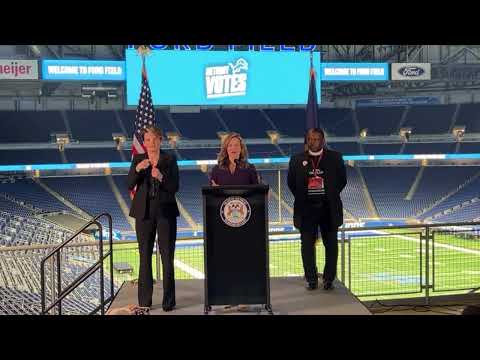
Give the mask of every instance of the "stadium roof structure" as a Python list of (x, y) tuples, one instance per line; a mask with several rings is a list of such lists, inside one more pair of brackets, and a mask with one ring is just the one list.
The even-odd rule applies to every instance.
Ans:
[[(432, 73), (433, 77), (431, 81), (392, 81), (369, 83), (323, 83), (322, 94), (326, 102), (338, 99), (347, 99), (362, 96), (401, 96), (418, 94), (460, 92), (478, 92), (480, 88), (480, 45), (320, 45), (316, 45), (316, 51), (321, 51), (323, 62), (347, 62), (432, 63)], [(68, 59), (91, 60), (124, 60), (126, 45), (0, 45), (0, 59)], [(64, 81), (58, 82), (38, 81), (0, 81), (0, 98), (9, 99), (27, 99), (40, 102), (42, 98), (55, 98), (82, 99), (82, 84)], [(94, 85), (117, 88), (118, 99), (122, 99), (125, 92), (125, 86), (123, 82), (115, 83), (99, 83)], [(215, 50), (227, 50), (229, 45), (215, 45)], [(247, 50), (249, 45), (239, 45), (238, 50)]]

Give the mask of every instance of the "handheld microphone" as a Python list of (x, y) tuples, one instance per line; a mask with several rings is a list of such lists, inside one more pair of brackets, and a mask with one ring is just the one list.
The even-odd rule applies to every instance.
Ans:
[(152, 197), (155, 197), (158, 192), (160, 183), (159, 183), (158, 179), (157, 179), (152, 176), (151, 179), (152, 193)]
[[(159, 190), (159, 181), (150, 174), (150, 197), (153, 198), (155, 197)], [(154, 167), (152, 163), (150, 163), (150, 164), (152, 171)], [(148, 157), (148, 152), (147, 154), (147, 159)]]

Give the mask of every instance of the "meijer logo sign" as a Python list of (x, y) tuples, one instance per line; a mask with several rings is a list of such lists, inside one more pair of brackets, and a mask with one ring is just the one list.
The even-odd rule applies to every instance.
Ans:
[(38, 61), (34, 60), (24, 60), (2, 59), (0, 62), (0, 80), (38, 80)]

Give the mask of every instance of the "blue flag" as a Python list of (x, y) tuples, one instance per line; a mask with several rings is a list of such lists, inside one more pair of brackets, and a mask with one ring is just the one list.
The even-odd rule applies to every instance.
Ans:
[(306, 111), (306, 131), (312, 128), (318, 128), (319, 126), (318, 111), (318, 107), (316, 85), (316, 75), (313, 64), (313, 54), (312, 52), (311, 57), (310, 80), (308, 97), (308, 101)]

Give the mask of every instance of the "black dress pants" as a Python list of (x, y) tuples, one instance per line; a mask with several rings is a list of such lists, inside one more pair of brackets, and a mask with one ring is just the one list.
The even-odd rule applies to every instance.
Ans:
[(332, 281), (336, 278), (338, 254), (338, 239), (337, 241), (338, 228), (332, 228), (330, 224), (330, 219), (327, 206), (309, 206), (303, 218), (300, 231), (301, 235), (301, 248), (302, 258), (306, 281), (314, 283), (318, 282), (318, 271), (316, 263), (316, 251), (315, 244), (318, 237), (318, 231), (319, 227), (325, 249), (325, 262), (323, 276), (323, 281)]
[(155, 235), (158, 234), (158, 246), (160, 251), (163, 274), (163, 296), (162, 307), (168, 307), (175, 306), (174, 256), (177, 227), (177, 219), (174, 217), (170, 218), (158, 217), (151, 220), (142, 220), (136, 219), (136, 231), (140, 257), (140, 263), (138, 287), (138, 296), (139, 306), (146, 307), (151, 307), (152, 303), (153, 288), (152, 257), (155, 239)]

